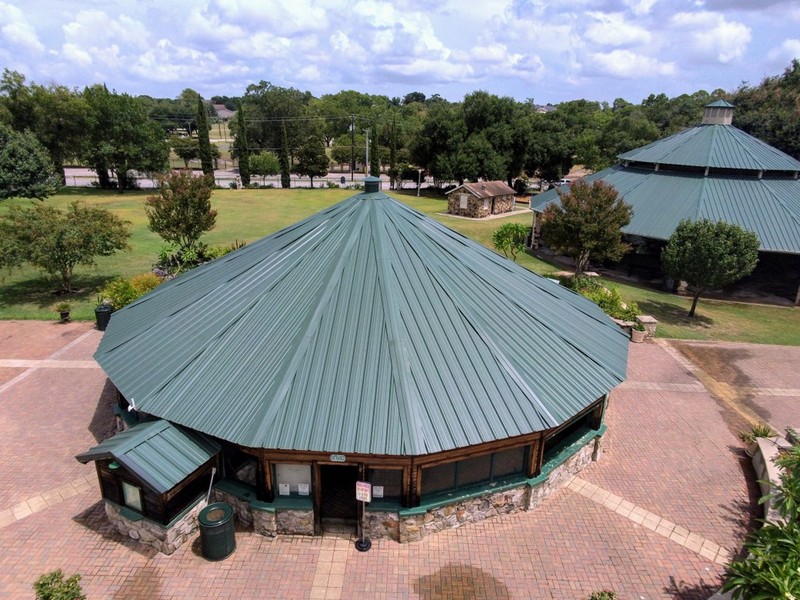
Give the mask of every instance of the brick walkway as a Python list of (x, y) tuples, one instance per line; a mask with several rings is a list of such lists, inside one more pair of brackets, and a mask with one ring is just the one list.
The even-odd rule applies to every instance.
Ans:
[[(622, 599), (705, 598), (719, 585), (725, 562), (738, 551), (755, 514), (756, 489), (754, 477), (735, 436), (746, 422), (737, 405), (720, 396), (712, 376), (689, 360), (719, 346), (706, 344), (687, 354), (682, 347), (662, 342), (631, 345), (629, 380), (611, 396), (605, 456), (535, 511), (514, 514), (446, 531), (409, 545), (377, 540), (369, 553), (357, 553), (350, 540), (334, 536), (266, 538), (238, 530), (235, 554), (215, 564), (200, 557), (198, 539), (168, 558), (115, 533), (105, 518), (92, 465), (81, 465), (72, 457), (112, 433), (112, 391), (101, 370), (91, 365), (91, 355), (102, 334), (83, 324), (0, 322), (0, 466), (0, 598), (31, 598), (31, 583), (42, 573), (58, 568), (82, 575), (82, 586), (90, 599), (267, 598), (417, 598), (428, 600), (496, 598), (578, 599), (603, 588), (616, 590)], [(799, 388), (798, 375), (790, 369), (771, 369), (773, 348), (745, 346), (749, 358), (739, 361), (751, 401), (762, 403), (761, 409), (778, 415), (774, 401), (789, 397), (773, 391)], [(786, 418), (800, 420), (796, 409), (787, 408)], [(717, 375), (735, 390), (737, 381)]]

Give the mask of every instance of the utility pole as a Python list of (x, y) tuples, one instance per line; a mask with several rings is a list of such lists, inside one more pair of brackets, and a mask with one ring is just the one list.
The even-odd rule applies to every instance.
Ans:
[(350, 126), (351, 140), (351, 155), (350, 168), (351, 182), (353, 182), (354, 172), (355, 168), (354, 147), (354, 133), (355, 129), (354, 122), (354, 116), (355, 115), (351, 114), (351, 122)]

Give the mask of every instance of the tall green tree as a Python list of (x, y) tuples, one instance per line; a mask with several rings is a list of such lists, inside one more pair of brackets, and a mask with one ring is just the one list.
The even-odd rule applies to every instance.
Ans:
[(236, 134), (234, 144), (235, 155), (238, 160), (239, 175), (243, 186), (249, 186), (251, 173), (250, 158), (250, 150), (248, 145), (247, 128), (245, 118), (245, 112), (243, 104), (240, 103), (237, 110), (236, 117)]
[(214, 228), (217, 214), (211, 207), (211, 197), (214, 187), (213, 177), (207, 176), (197, 177), (187, 170), (182, 170), (160, 177), (158, 195), (148, 197), (145, 202), (145, 210), (149, 223), (149, 229), (168, 242), (177, 245), (179, 254), (195, 247), (203, 234)]
[(199, 93), (197, 96), (197, 115), (196, 113), (199, 155), (201, 163), (201, 168), (204, 175), (213, 177), (214, 173), (214, 166), (209, 134), (209, 128), (205, 105)]
[(630, 247), (622, 241), (621, 229), (630, 223), (633, 213), (632, 207), (623, 201), (614, 187), (600, 180), (595, 180), (590, 184), (581, 178), (571, 185), (568, 192), (559, 191), (560, 204), (551, 203), (545, 209), (542, 215), (542, 233), (543, 241), (554, 250), (575, 260), (575, 278), (579, 277), (588, 267), (590, 259), (601, 260), (619, 260)]
[(378, 125), (374, 124), (370, 129), (370, 154), (369, 175), (375, 177), (380, 177), (380, 147), (378, 141)]
[(0, 123), (0, 200), (7, 198), (16, 197), (43, 199), (55, 193), (60, 188), (60, 178), (46, 150), (31, 132), (19, 133)]
[(313, 188), (313, 181), (314, 177), (322, 177), (328, 173), (329, 160), (325, 151), (325, 146), (323, 141), (316, 136), (312, 136), (299, 148), (297, 155), (297, 163), (295, 167), (295, 172), (302, 176), (310, 176), (311, 186)]
[(721, 221), (715, 222), (705, 219), (691, 221), (687, 219), (681, 222), (671, 236), (662, 252), (662, 266), (667, 275), (677, 280), (685, 281), (693, 297), (692, 303), (688, 316), (694, 316), (699, 297), (707, 291), (723, 288), (750, 274), (754, 269), (758, 260), (759, 239), (755, 233), (743, 229), (739, 226)]
[(62, 292), (72, 292), (73, 272), (77, 265), (94, 265), (97, 256), (109, 256), (120, 250), (128, 249), (127, 242), (130, 236), (129, 224), (105, 209), (85, 205), (74, 201), (66, 211), (46, 204), (38, 204), (30, 208), (11, 207), (7, 215), (0, 220), (0, 265), (12, 268), (28, 263), (60, 280)]
[(391, 131), (389, 163), (389, 170), (388, 172), (390, 180), (390, 189), (394, 189), (398, 173), (397, 168), (397, 129), (396, 116), (393, 116)]
[(19, 132), (29, 130), (47, 150), (62, 183), (64, 183), (64, 165), (68, 161), (79, 157), (87, 141), (87, 132), (89, 108), (84, 98), (78, 92), (56, 84), (45, 86), (34, 84), (26, 85), (24, 75), (6, 69), (0, 81), (0, 103), (9, 113), (11, 126)]
[(168, 165), (169, 147), (158, 124), (148, 119), (143, 106), (138, 100), (126, 94), (118, 94), (110, 92), (102, 85), (95, 85), (85, 89), (83, 94), (90, 108), (88, 135), (88, 143), (84, 150), (85, 159), (97, 172), (102, 184), (109, 181), (109, 171), (117, 177), (117, 189), (121, 194), (129, 184), (130, 175), (133, 170), (149, 173), (161, 173)]
[(283, 124), (280, 151), (281, 183), (281, 188), (289, 188), (291, 183), (290, 176), (291, 169), (290, 160), (288, 136), (285, 124), (284, 122)]

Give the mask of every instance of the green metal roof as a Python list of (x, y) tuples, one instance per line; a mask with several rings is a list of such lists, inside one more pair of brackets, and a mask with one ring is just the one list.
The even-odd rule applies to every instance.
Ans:
[(248, 447), (394, 455), (421, 455), (546, 430), (565, 421), (625, 380), (628, 338), (594, 303), (527, 270), (380, 192), (358, 194), (298, 223), (166, 283), (114, 315), (95, 356), (113, 383), (139, 410)]
[(220, 448), (218, 444), (197, 433), (183, 430), (162, 419), (139, 424), (115, 435), (89, 450), (76, 456), (77, 460), (83, 463), (96, 460), (113, 459), (129, 470), (158, 493), (164, 493), (170, 490), (217, 454)]
[[(622, 229), (623, 233), (658, 239), (668, 239), (682, 219), (698, 220), (702, 218), (736, 224), (759, 235), (761, 251), (800, 254), (800, 180), (789, 177), (779, 178), (763, 178), (735, 176), (708, 176), (659, 170), (628, 168), (618, 165), (587, 177), (588, 182), (598, 178), (615, 187), (621, 197), (633, 207), (633, 217), (629, 225)], [(542, 211), (548, 203), (560, 201), (556, 190), (550, 190), (535, 197), (530, 205), (533, 210)]]
[(750, 135), (730, 125), (700, 125), (620, 155), (621, 160), (641, 163), (748, 170), (755, 171), (787, 171), (796, 172), (800, 171), (800, 162)]

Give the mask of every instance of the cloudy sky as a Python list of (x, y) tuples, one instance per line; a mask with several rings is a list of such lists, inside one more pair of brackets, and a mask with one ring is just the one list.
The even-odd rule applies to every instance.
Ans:
[(781, 74), (794, 58), (800, 58), (800, 0), (463, 0), (14, 0), (0, 0), (0, 66), (21, 72), (30, 81), (81, 87), (100, 81), (119, 92), (174, 98), (187, 86), (205, 95), (242, 95), (248, 84), (263, 80), (320, 95), (346, 89), (398, 97), (415, 90), (457, 101), (477, 89), (543, 104), (583, 98), (610, 102), (619, 97), (637, 103), (651, 93), (679, 94), (720, 88), (733, 91), (741, 82), (759, 83), (764, 76)]

